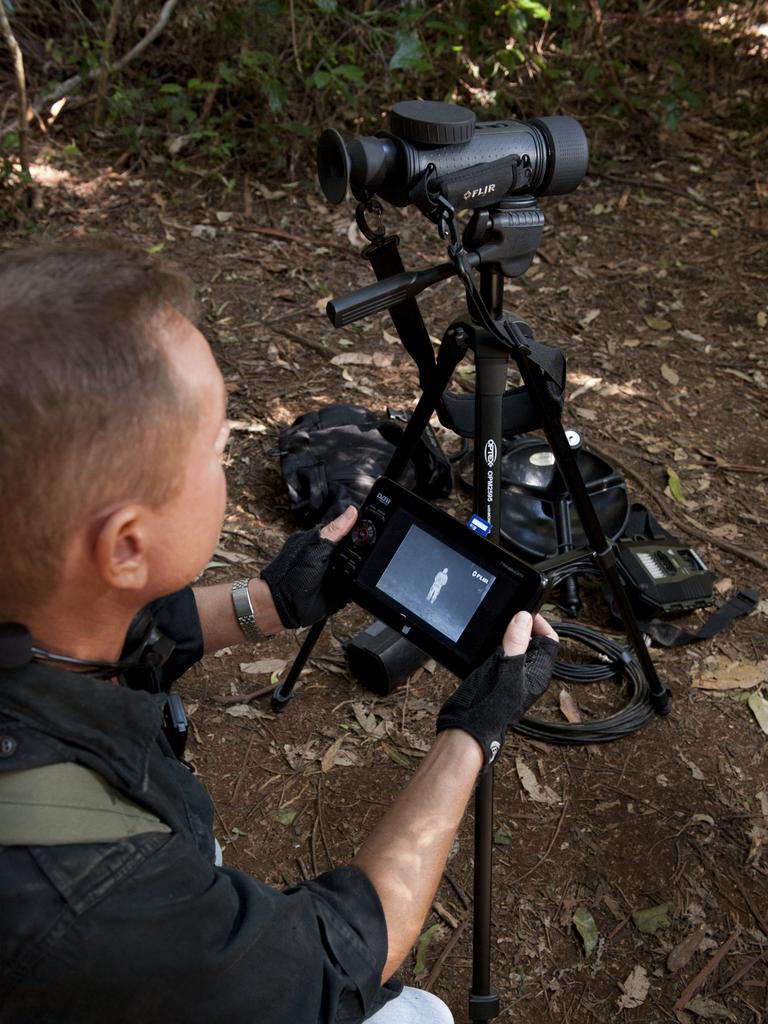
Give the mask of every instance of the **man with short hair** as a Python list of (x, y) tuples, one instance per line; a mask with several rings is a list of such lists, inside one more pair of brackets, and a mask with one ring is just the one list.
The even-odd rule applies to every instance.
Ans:
[(195, 326), (190, 282), (178, 272), (122, 245), (90, 240), (21, 250), (0, 257), (0, 705), (0, 1020), (5, 1024), (86, 1024), (90, 1021), (204, 1024), (451, 1021), (447, 1006), (428, 994), (405, 988), (392, 977), (420, 932), (478, 773), (495, 759), (509, 724), (519, 719), (547, 686), (558, 639), (544, 620), (521, 613), (512, 620), (500, 650), (462, 683), (438, 716), (436, 741), (413, 778), (348, 865), (281, 892), (220, 863), (213, 834), (211, 800), (178, 754), (183, 720), (169, 685), (204, 653), (314, 622), (335, 609), (322, 580), (332, 547), (355, 523), (353, 508), (322, 529), (292, 536), (260, 578), (191, 589), (218, 542), (226, 498), (222, 458), (228, 435), (225, 384), (207, 343)]

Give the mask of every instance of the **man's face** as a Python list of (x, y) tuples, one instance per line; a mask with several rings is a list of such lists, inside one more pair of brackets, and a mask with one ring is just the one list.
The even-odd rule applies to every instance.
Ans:
[(197, 414), (187, 435), (178, 439), (178, 458), (182, 475), (181, 489), (152, 515), (151, 587), (155, 596), (171, 592), (192, 581), (206, 565), (218, 542), (226, 504), (226, 483), (222, 460), (229, 434), (226, 412), (227, 395), (223, 379), (206, 340), (190, 321), (173, 310), (157, 323), (156, 331), (167, 352), (169, 361)]

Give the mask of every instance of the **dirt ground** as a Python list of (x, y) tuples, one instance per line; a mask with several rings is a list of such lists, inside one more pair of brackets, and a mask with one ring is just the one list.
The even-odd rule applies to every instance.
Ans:
[[(496, 775), (492, 977), (501, 997), (502, 1021), (550, 1022), (703, 1020), (768, 1021), (768, 741), (746, 701), (768, 678), (768, 559), (766, 485), (768, 199), (745, 155), (746, 136), (700, 121), (687, 122), (663, 159), (620, 155), (570, 196), (542, 200), (547, 223), (538, 258), (524, 278), (506, 283), (506, 306), (530, 321), (540, 339), (564, 347), (569, 367), (565, 424), (577, 428), (625, 476), (632, 498), (648, 505), (664, 525), (699, 552), (716, 576), (718, 604), (739, 588), (757, 588), (763, 599), (758, 611), (710, 641), (651, 653), (673, 696), (672, 713), (628, 737), (597, 748), (544, 746), (511, 734)], [(235, 424), (228, 459), (230, 502), (221, 544), (205, 582), (256, 573), (293, 528), (275, 451), (278, 431), (299, 414), (336, 401), (409, 410), (418, 394), (416, 371), (383, 315), (336, 332), (323, 314), (326, 299), (370, 282), (349, 204), (330, 210), (310, 181), (267, 189), (255, 173), (231, 191), (213, 176), (165, 177), (163, 166), (63, 158), (40, 171), (40, 227), (7, 230), (3, 245), (33, 233), (64, 238), (87, 231), (107, 231), (169, 256), (186, 268), (200, 288), (203, 325), (226, 377)], [(297, 651), (298, 638), (287, 634), (265, 645), (227, 650), (199, 665), (181, 685), (191, 719), (190, 755), (216, 803), (217, 833), (227, 862), (279, 886), (345, 863), (413, 771), (433, 735), (435, 712), (456, 682), (447, 672), (421, 669), (384, 700), (351, 681), (340, 644), (368, 619), (349, 608), (321, 639), (290, 708), (275, 717), (261, 692)], [(463, 1021), (471, 975), (472, 814), (470, 809), (430, 916), (415, 983), (432, 988)], [(400, 233), (405, 264), (414, 269), (446, 257), (429, 223), (411, 211), (389, 210), (387, 227)], [(430, 331), (437, 338), (463, 305), (455, 280), (426, 292), (423, 303)], [(622, 705), (612, 684), (570, 689), (586, 716)], [(592, 916), (599, 938), (588, 958), (573, 921), (580, 908)], [(632, 913), (662, 905), (656, 933), (642, 931)], [(560, 718), (561, 682), (545, 698), (550, 716)], [(455, 386), (472, 390), (472, 365), (465, 362)], [(462, 515), (470, 506), (457, 491), (444, 505)], [(709, 613), (696, 612), (684, 622), (696, 628)], [(541, 787), (523, 786), (527, 767)], [(402, 973), (414, 982), (415, 954)]]

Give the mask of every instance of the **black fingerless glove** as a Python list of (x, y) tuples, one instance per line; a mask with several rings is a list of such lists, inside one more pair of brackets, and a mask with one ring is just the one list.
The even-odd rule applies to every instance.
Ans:
[(509, 657), (500, 648), (480, 666), (467, 676), (444, 705), (437, 718), (436, 729), (438, 733), (446, 729), (460, 729), (472, 735), (483, 748), (485, 764), (489, 765), (495, 760), (502, 746), (509, 726), (520, 721), (527, 711), (545, 691), (549, 683), (559, 644), (550, 638), (534, 636), (524, 654)]
[(334, 542), (321, 537), (319, 527), (312, 530), (293, 534), (288, 538), (279, 554), (262, 570), (261, 577), (267, 583), (280, 619), (285, 627), (293, 629), (314, 623), (338, 610), (344, 603), (335, 596), (324, 583), (324, 575), (335, 546)]

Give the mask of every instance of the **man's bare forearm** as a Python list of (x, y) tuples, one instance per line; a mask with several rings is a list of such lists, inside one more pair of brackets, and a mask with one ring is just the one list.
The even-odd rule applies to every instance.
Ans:
[(472, 737), (462, 731), (448, 730), (439, 735), (411, 781), (367, 838), (352, 863), (364, 871), (376, 889), (382, 904), (388, 929), (388, 953), (382, 979), (386, 980), (397, 970), (418, 936), (433, 900), (452, 845), (483, 761), (482, 749)]

